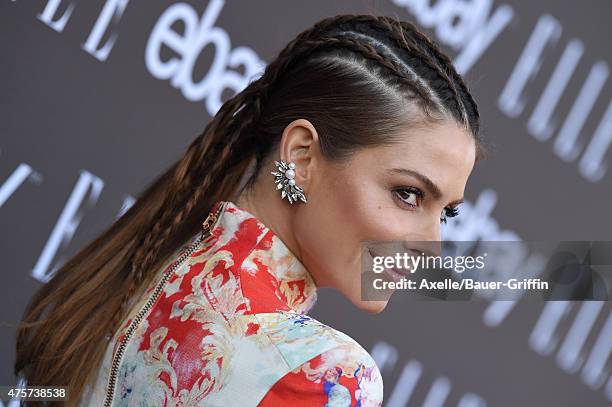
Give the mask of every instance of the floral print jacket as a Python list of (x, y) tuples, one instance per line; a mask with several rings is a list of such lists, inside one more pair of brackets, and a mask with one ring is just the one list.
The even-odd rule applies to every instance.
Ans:
[(229, 201), (217, 201), (211, 212), (219, 213), (206, 238), (195, 236), (175, 253), (161, 268), (155, 281), (131, 302), (130, 313), (108, 345), (101, 367), (79, 401), (81, 406), (293, 406), (378, 406), (382, 405), (383, 385), (379, 370), (368, 352), (349, 336), (310, 317), (306, 313), (315, 305), (317, 294), (313, 279), (300, 261), (272, 231), (251, 214)]

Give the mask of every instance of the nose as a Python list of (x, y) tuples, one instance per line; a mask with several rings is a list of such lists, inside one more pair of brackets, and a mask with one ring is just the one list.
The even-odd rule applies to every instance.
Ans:
[(441, 233), (439, 220), (436, 225), (430, 228), (425, 236), (422, 251), (426, 254), (430, 256), (441, 256), (441, 245), (440, 241), (441, 237)]
[(440, 222), (439, 217), (429, 217), (423, 225), (422, 234), (422, 241), (440, 241), (441, 237), (441, 226)]
[(417, 231), (411, 231), (410, 235), (404, 240), (412, 242), (411, 248), (424, 252), (426, 254), (433, 256), (439, 256), (441, 253), (441, 227), (439, 218), (435, 218), (435, 220), (428, 219), (427, 221), (422, 223)]

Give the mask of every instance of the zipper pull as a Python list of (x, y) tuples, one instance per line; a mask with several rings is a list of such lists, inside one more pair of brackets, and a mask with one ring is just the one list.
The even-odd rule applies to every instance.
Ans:
[(212, 227), (215, 223), (223, 206), (224, 205), (219, 205), (219, 209), (218, 207), (216, 211), (211, 211), (203, 222), (202, 225), (202, 229), (201, 238), (202, 240), (205, 236), (209, 236), (211, 233), (211, 229)]

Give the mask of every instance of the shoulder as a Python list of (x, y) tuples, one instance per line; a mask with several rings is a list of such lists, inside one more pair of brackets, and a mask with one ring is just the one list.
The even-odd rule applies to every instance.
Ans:
[(282, 356), (289, 369), (293, 369), (315, 356), (333, 348), (341, 347), (353, 349), (354, 356), (369, 357), (368, 353), (352, 338), (346, 334), (327, 325), (308, 315), (290, 312), (255, 313), (260, 332), (266, 335)]
[(307, 405), (378, 406), (382, 405), (383, 389), (382, 377), (375, 362), (367, 351), (351, 337), (340, 331), (330, 327), (309, 316), (290, 313), (278, 313), (274, 314), (257, 314), (261, 327), (266, 333), (286, 362), (287, 372), (270, 387), (260, 405), (277, 405), (282, 402), (291, 402), (297, 405)]
[(322, 323), (307, 315), (293, 312), (272, 312), (266, 313), (237, 315), (228, 321), (211, 328), (218, 335), (206, 344), (206, 359), (217, 359), (220, 363), (208, 364), (201, 374), (201, 380), (210, 382), (212, 376), (219, 387), (206, 395), (206, 405), (212, 406), (235, 405), (282, 405), (289, 401), (297, 405), (346, 406), (381, 406), (383, 392), (382, 379), (374, 361), (365, 349), (347, 335)]

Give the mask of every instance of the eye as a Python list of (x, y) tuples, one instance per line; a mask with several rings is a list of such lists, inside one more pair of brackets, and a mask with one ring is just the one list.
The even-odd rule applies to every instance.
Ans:
[(417, 207), (422, 199), (424, 195), (422, 191), (417, 188), (413, 187), (405, 187), (407, 188), (402, 188), (394, 190), (394, 193), (398, 198), (403, 203), (412, 207)]
[(460, 213), (456, 207), (452, 208), (448, 207), (443, 209), (441, 219), (440, 217), (440, 221), (441, 223), (445, 223), (447, 222), (447, 218), (456, 216)]

